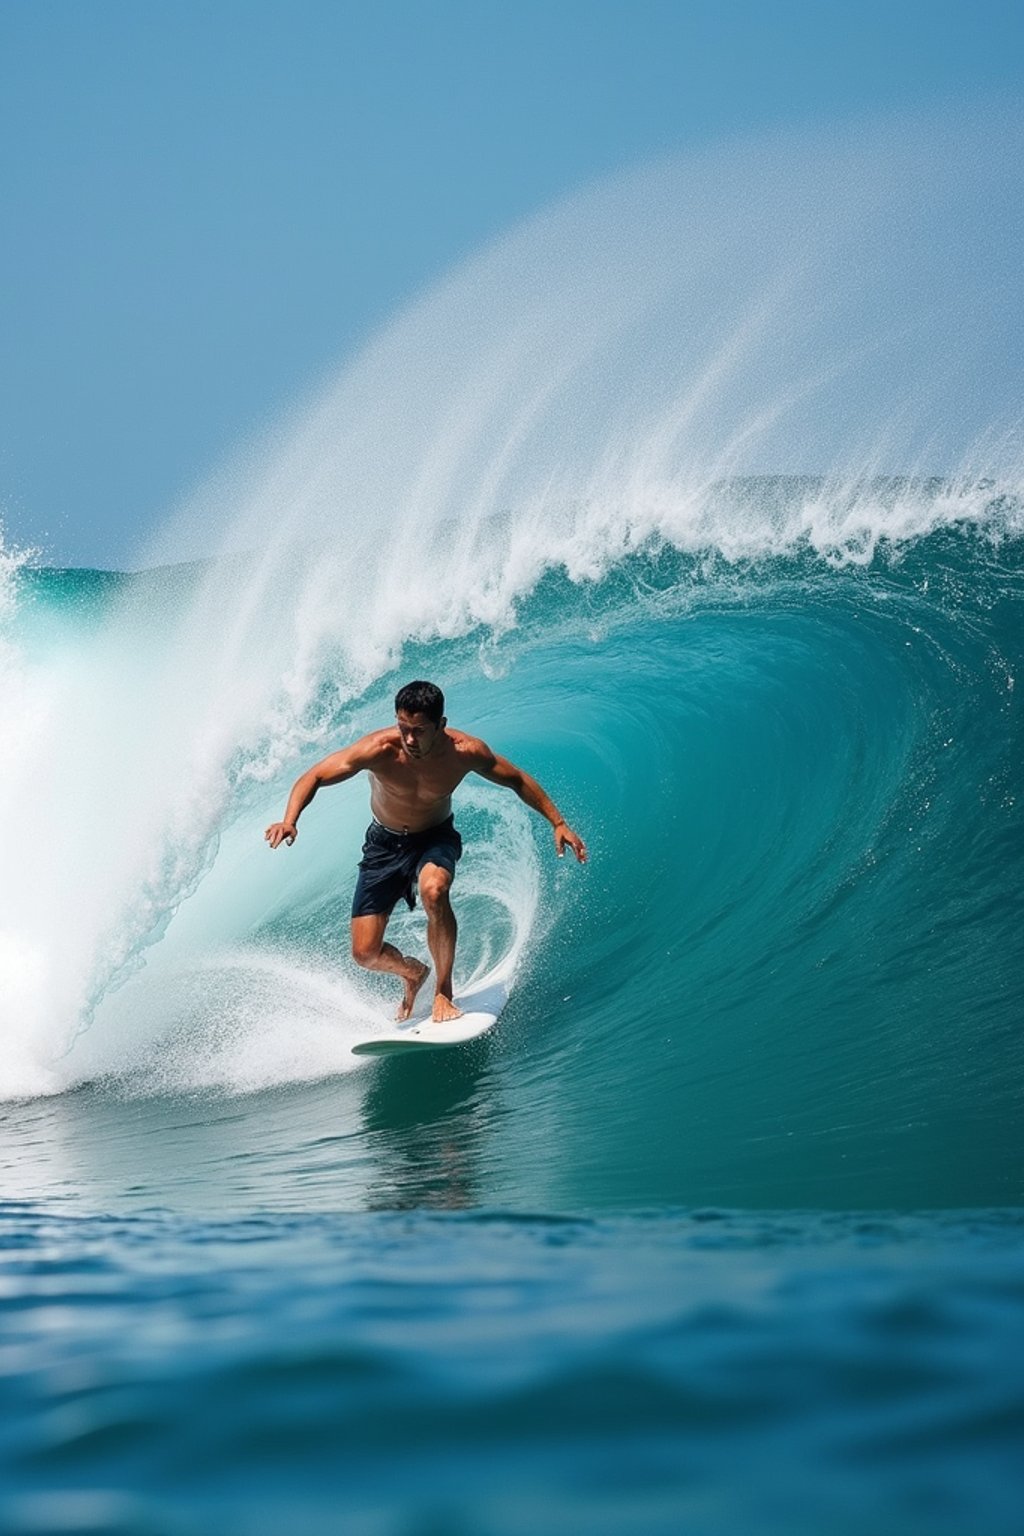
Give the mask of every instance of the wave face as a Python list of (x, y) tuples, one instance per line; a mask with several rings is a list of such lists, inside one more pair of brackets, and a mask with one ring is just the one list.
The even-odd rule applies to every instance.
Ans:
[[(0, 1094), (29, 1100), (100, 1082), (121, 1095), (245, 1094), (361, 1075), (349, 1046), (380, 1021), (387, 994), (345, 962), (348, 897), (367, 811), (359, 784), (318, 797), (295, 848), (270, 855), (261, 841), (300, 766), (390, 717), (395, 685), (425, 675), (445, 686), (451, 719), (536, 773), (589, 841), (587, 870), (552, 864), (547, 833), (514, 798), (483, 785), (461, 792), (460, 982), (500, 972), (516, 983), (491, 1054), (464, 1056), (463, 1100), (490, 1105), (470, 1127), (473, 1197), (558, 1209), (596, 1204), (959, 1205), (1021, 1198), (1021, 557), (1019, 225), (1020, 125), (1000, 119), (999, 133), (875, 133), (851, 142), (725, 151), (595, 188), (487, 250), (387, 328), (309, 408), (224, 473), (171, 522), (137, 575), (40, 570), (4, 557), (0, 775), (10, 816), (0, 886), (0, 994), (5, 1035)], [(350, 1134), (373, 1136), (380, 1103), (345, 1090)]]
[[(584, 584), (552, 571), (524, 596), (514, 630), (422, 642), (359, 696), (339, 706), (330, 676), (318, 679), (316, 731), (333, 742), (387, 717), (394, 686), (409, 674), (442, 678), (453, 717), (535, 772), (586, 835), (593, 857), (586, 870), (554, 864), (543, 824), (489, 785), (464, 791), (460, 819), (469, 849), (459, 879), (464, 978), (501, 966), (518, 974), (502, 1033), (525, 1120), (511, 1138), (528, 1143), (540, 1121), (559, 1153), (543, 1177), (551, 1205), (673, 1203), (708, 1196), (739, 1204), (970, 1204), (1019, 1200), (1022, 1161), (1021, 926), (1024, 838), (1019, 686), (1024, 657), (1024, 571), (1020, 503), (1006, 495), (884, 483), (872, 488), (875, 519), (932, 516), (938, 527), (905, 543), (876, 541), (871, 557), (824, 557), (808, 544), (741, 563), (651, 543)], [(367, 807), (358, 783), (324, 793), (307, 813), (296, 848), (270, 857), (259, 834), (278, 814), (295, 764), (239, 749), (210, 800), (195, 767), (182, 787), (166, 726), (155, 743), (156, 713), (181, 719), (160, 680), (160, 645), (144, 653), (155, 606), (194, 613), (195, 591), (223, 575), (191, 571), (121, 578), (32, 571), (21, 576), (22, 666), (51, 691), (64, 745), (40, 750), (52, 721), (20, 748), (37, 769), (25, 793), (59, 832), (56, 846), (29, 815), (4, 883), (5, 1096), (26, 1097), (105, 1077), (135, 1095), (212, 1088), (234, 1094), (353, 1070), (350, 1043), (380, 1019), (381, 993), (344, 961), (347, 903)], [(729, 515), (806, 521), (828, 492), (820, 483), (775, 479), (720, 488)], [(482, 1158), (494, 1173), (509, 1151), (499, 1137)], [(416, 919), (401, 919), (411, 944), (423, 943)], [(136, 642), (112, 656), (112, 635)], [(126, 820), (140, 843), (124, 849)]]

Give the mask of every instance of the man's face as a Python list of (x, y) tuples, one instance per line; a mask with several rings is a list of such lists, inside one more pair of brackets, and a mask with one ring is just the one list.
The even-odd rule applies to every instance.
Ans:
[(444, 722), (435, 725), (425, 714), (399, 711), (396, 716), (403, 747), (409, 757), (416, 758), (423, 757), (429, 753)]

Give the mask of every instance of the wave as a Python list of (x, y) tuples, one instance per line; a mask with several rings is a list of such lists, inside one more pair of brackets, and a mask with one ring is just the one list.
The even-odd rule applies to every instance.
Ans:
[[(180, 641), (151, 623), (155, 594), (209, 589), (212, 570), (109, 579), (23, 571), (21, 664), (55, 713), (22, 740), (24, 793), (67, 838), (51, 843), (33, 816), (12, 829), (3, 893), (4, 1096), (48, 1094), (102, 1078), (122, 1093), (247, 1092), (354, 1070), (349, 1047), (394, 1001), (346, 962), (347, 901), (367, 810), (357, 784), (325, 792), (307, 814), (296, 848), (270, 857), (260, 833), (279, 812), (303, 740), (307, 756), (387, 718), (394, 686), (412, 672), (444, 681), (452, 717), (534, 771), (587, 837), (593, 860), (585, 871), (555, 862), (544, 829), (512, 798), (484, 785), (463, 795), (459, 815), (468, 849), (459, 877), (462, 981), (497, 967), (518, 977), (502, 1031), (543, 1112), (572, 1127), (564, 1196), (677, 1201), (709, 1180), (716, 1199), (756, 1200), (763, 1179), (776, 1205), (805, 1188), (813, 1152), (815, 1200), (871, 1189), (946, 1204), (1015, 1200), (1020, 1194), (1022, 789), (1019, 715), (1024, 551), (1012, 498), (978, 495), (974, 519), (937, 517), (932, 532), (841, 563), (804, 541), (749, 561), (648, 543), (588, 582), (553, 569), (521, 597), (514, 626), (419, 642), (357, 695), (323, 672), (306, 711), (218, 760), (195, 727), (153, 682)], [(420, 917), (403, 918), (402, 943), (421, 945)], [(148, 762), (160, 768), (156, 785), (132, 782)], [(771, 485), (769, 502), (795, 497), (798, 487)], [(212, 759), (219, 779), (194, 777)]]
[[(233, 464), (169, 528), (151, 554), (172, 561), (130, 574), (39, 570), (13, 554), (0, 565), (2, 781), (10, 816), (0, 888), (0, 994), (8, 1046), (0, 1078), (4, 1098), (56, 1093), (101, 1078), (130, 1093), (247, 1092), (354, 1068), (347, 1045), (386, 1004), (374, 981), (345, 966), (346, 895), (367, 811), (355, 785), (318, 797), (295, 848), (271, 857), (260, 841), (299, 766), (388, 717), (395, 684), (415, 674), (444, 684), (452, 717), (537, 774), (585, 835), (595, 857), (586, 872), (549, 864), (544, 831), (513, 798), (483, 789), (462, 797), (468, 855), (459, 871), (463, 982), (499, 970), (518, 979), (505, 1024), (546, 1114), (573, 1124), (567, 1181), (590, 1169), (605, 1195), (674, 1199), (708, 1168), (749, 1197), (757, 1156), (771, 1162), (775, 1199), (813, 1158), (835, 1188), (875, 1172), (950, 1202), (1014, 1198), (1020, 1131), (1020, 599), (1024, 517), (1013, 367), (993, 368), (983, 391), (964, 359), (996, 357), (978, 305), (1007, 279), (1014, 220), (1003, 208), (1016, 128), (986, 160), (973, 140), (944, 162), (911, 135), (888, 161), (885, 142), (731, 152), (726, 196), (720, 156), (623, 179), (545, 215), (474, 261), (385, 331), (244, 470)], [(880, 323), (926, 277), (928, 296), (895, 328)], [(773, 459), (799, 469), (812, 445), (828, 473), (768, 473)], [(951, 335), (967, 350), (938, 382)], [(636, 1147), (635, 1121), (651, 1126), (652, 1148)], [(942, 230), (943, 282), (930, 266)]]

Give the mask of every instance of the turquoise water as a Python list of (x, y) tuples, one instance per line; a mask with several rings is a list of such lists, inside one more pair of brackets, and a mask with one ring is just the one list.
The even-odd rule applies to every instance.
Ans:
[(778, 1532), (1011, 1532), (1019, 1529), (1020, 1369), (1024, 1340), (1020, 1218), (979, 1213), (963, 1218), (760, 1216), (705, 1212), (591, 1219), (461, 1215), (254, 1216), (222, 1224), (164, 1216), (70, 1218), (7, 1206), (0, 1217), (3, 1349), (0, 1514), (6, 1531), (273, 1532), (290, 1523), (308, 1531), (506, 1533), (521, 1531)]
[[(125, 576), (12, 567), (5, 591), (5, 784), (15, 806), (0, 897), (5, 1052), (0, 1077), (0, 1514), (5, 1531), (223, 1531), (485, 1532), (1009, 1532), (1018, 1528), (1024, 1407), (1022, 1003), (1024, 548), (1020, 502), (1004, 486), (873, 482), (852, 503), (821, 482), (778, 478), (720, 486), (720, 521), (760, 530), (760, 551), (645, 534), (580, 570), (542, 560), (489, 624), (399, 592), (400, 648), (369, 641), (359, 600), (305, 585), (303, 603), (248, 604), (258, 576), (252, 556)], [(544, 824), (490, 785), (461, 790), (457, 818), (468, 846), (457, 883), (462, 981), (496, 971), (511, 978), (511, 1000), (494, 1034), (463, 1049), (410, 1060), (360, 1061), (350, 1045), (383, 1027), (394, 998), (346, 960), (347, 909), (367, 806), (360, 781), (318, 796), (293, 847), (272, 855), (261, 841), (300, 765), (388, 716), (395, 684), (417, 674), (444, 684), (451, 717), (538, 776), (592, 849), (586, 868), (555, 861)], [(261, 680), (280, 633), (289, 637), (292, 669)], [(396, 920), (409, 947), (424, 946), (420, 914)]]

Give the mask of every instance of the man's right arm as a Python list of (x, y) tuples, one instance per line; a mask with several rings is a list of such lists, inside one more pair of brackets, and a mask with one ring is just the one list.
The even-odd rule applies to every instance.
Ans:
[(372, 766), (382, 756), (379, 736), (375, 734), (361, 739), (350, 746), (328, 756), (301, 775), (292, 787), (283, 820), (268, 827), (264, 838), (274, 850), (284, 841), (291, 846), (297, 835), (297, 820), (321, 787), (341, 783)]

